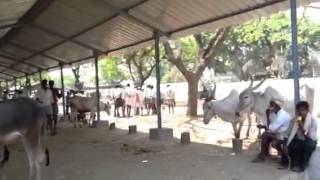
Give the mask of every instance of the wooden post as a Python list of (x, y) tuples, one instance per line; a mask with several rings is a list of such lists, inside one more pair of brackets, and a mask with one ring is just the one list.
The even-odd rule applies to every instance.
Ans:
[(181, 144), (190, 144), (191, 142), (190, 137), (190, 133), (188, 132), (185, 132), (181, 133)]
[(129, 127), (129, 134), (133, 134), (137, 132), (137, 126), (136, 125), (132, 125), (130, 126)]

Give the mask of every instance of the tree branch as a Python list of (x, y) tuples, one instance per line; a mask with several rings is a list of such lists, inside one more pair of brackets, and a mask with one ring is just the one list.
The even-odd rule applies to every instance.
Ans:
[(225, 28), (219, 29), (215, 37), (211, 40), (207, 49), (206, 48), (206, 53), (204, 54), (204, 58), (207, 59), (211, 60), (216, 54), (219, 49), (220, 49), (223, 44), (223, 43), (227, 36), (231, 28), (232, 27), (227, 27)]
[(215, 36), (211, 39), (209, 44), (205, 51), (204, 55), (201, 57), (199, 57), (199, 60), (201, 60), (201, 64), (199, 65), (197, 70), (195, 74), (196, 74), (199, 79), (206, 67), (208, 67), (213, 59), (216, 55), (216, 54), (220, 49), (222, 47), (223, 43), (227, 36), (230, 30), (230, 27), (226, 27), (228, 28), (223, 28), (218, 30)]
[(166, 42), (162, 45), (164, 45), (165, 52), (168, 57), (168, 61), (175, 65), (177, 68), (183, 75), (185, 77), (189, 76), (189, 75), (191, 72), (187, 70), (182, 61), (181, 56), (175, 57), (174, 54), (173, 49), (168, 42)]
[(193, 35), (193, 36), (199, 48), (200, 49), (204, 49), (205, 47), (203, 46), (205, 46), (203, 41), (203, 37), (202, 34), (197, 34)]
[(127, 56), (126, 59), (126, 63), (128, 66), (130, 75), (133, 81), (134, 82), (135, 82), (135, 78), (132, 71), (131, 61), (130, 56)]
[(153, 70), (156, 66), (156, 65), (155, 63), (143, 78), (142, 77), (143, 82), (150, 77)]

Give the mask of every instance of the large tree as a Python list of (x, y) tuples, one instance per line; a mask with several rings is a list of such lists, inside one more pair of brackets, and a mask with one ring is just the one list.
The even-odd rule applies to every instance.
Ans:
[[(233, 27), (225, 41), (222, 49), (216, 57), (217, 61), (213, 61), (213, 67), (217, 73), (224, 73), (231, 70), (240, 80), (248, 80), (248, 72), (244, 71), (244, 67), (250, 64), (254, 66), (255, 72), (257, 72), (257, 68), (265, 71), (267, 67), (272, 65), (279, 56), (283, 56), (288, 62), (290, 59), (290, 48), (291, 40), (290, 17), (288, 13), (282, 13), (275, 14), (269, 17), (264, 17)], [(320, 32), (320, 26), (312, 21), (307, 17), (303, 16), (298, 19), (298, 28), (299, 56), (302, 72), (305, 71), (308, 66), (310, 58), (309, 55), (309, 50), (317, 48), (315, 44), (320, 41), (318, 39)]]
[(188, 102), (187, 115), (197, 116), (197, 107), (198, 87), (199, 81), (204, 71), (211, 63), (222, 46), (224, 41), (228, 34), (230, 27), (227, 27), (216, 30), (214, 33), (201, 33), (194, 35), (191, 37), (183, 38), (180, 40), (176, 40), (164, 43), (164, 47), (167, 57), (168, 61), (175, 65), (180, 72), (181, 72), (188, 83)]

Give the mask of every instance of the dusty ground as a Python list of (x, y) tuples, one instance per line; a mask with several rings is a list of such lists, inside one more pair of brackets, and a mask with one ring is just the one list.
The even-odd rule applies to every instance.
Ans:
[[(280, 179), (290, 173), (288, 170), (278, 170), (274, 159), (262, 164), (252, 164), (250, 161), (257, 152), (256, 150), (246, 150), (241, 154), (235, 155), (231, 153), (230, 146), (230, 141), (232, 137), (230, 124), (217, 120), (212, 122), (206, 127), (199, 119), (189, 119), (182, 115), (183, 109), (177, 110), (176, 115), (169, 115), (164, 111), (163, 126), (174, 128), (174, 135), (179, 138), (180, 132), (187, 131), (191, 132), (193, 144), (189, 145), (180, 145), (177, 138), (167, 142), (162, 142), (152, 141), (148, 139), (148, 129), (156, 126), (156, 116), (113, 119), (113, 117), (108, 117), (103, 114), (103, 118), (116, 122), (117, 129), (109, 132), (103, 122), (100, 127), (96, 129), (89, 128), (75, 129), (67, 122), (61, 123), (58, 136), (52, 137), (46, 137), (45, 141), (51, 152), (51, 166), (43, 168), (43, 176), (45, 180), (152, 180), (261, 180)], [(27, 162), (25, 154), (21, 146), (11, 147), (11, 158), (7, 168), (7, 178), (10, 180), (25, 180), (27, 176)], [(137, 124), (139, 133), (134, 135), (128, 135), (127, 127), (132, 124)], [(254, 142), (254, 138), (246, 141), (246, 149)]]

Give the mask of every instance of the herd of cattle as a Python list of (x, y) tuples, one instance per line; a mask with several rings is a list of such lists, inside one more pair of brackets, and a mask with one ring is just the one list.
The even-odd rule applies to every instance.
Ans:
[[(49, 165), (49, 153), (48, 149), (42, 149), (40, 141), (43, 132), (42, 128), (46, 118), (38, 103), (30, 98), (21, 97), (14, 99), (0, 102), (0, 142), (4, 149), (3, 159), (0, 163), (0, 167), (3, 167), (5, 163), (9, 160), (9, 152), (7, 145), (21, 139), (28, 156), (30, 169), (29, 174), (29, 179), (41, 180), (40, 167), (41, 162), (45, 157)], [(259, 124), (267, 125), (266, 110), (271, 99), (276, 99), (284, 102), (284, 108), (293, 115), (293, 107), (294, 103), (284, 98), (278, 91), (271, 87), (267, 87), (263, 93), (255, 91), (263, 84), (264, 80), (254, 86), (252, 80), (250, 85), (239, 94), (236, 90), (232, 90), (228, 96), (221, 100), (215, 100), (216, 85), (212, 90), (209, 90), (201, 95), (206, 98), (203, 107), (203, 120), (205, 124), (209, 123), (213, 116), (218, 116), (223, 120), (229, 122), (233, 125), (235, 138), (241, 138), (240, 132), (244, 121), (247, 116), (251, 125), (251, 114), (254, 113)], [(90, 111), (90, 124), (95, 118), (95, 114), (97, 110), (97, 96), (87, 97), (75, 96), (70, 98), (71, 116), (73, 120), (75, 127), (79, 126), (77, 118), (77, 113), (83, 114)], [(302, 88), (304, 93), (302, 94), (303, 98), (313, 105), (314, 97), (314, 90), (305, 84)], [(147, 109), (151, 107), (157, 109), (155, 97), (150, 98), (142, 97), (138, 97)], [(115, 109), (127, 106), (126, 99), (119, 96), (114, 98)], [(101, 101), (99, 105), (101, 110), (105, 110), (109, 115), (111, 110), (111, 101), (105, 103)], [(116, 109), (113, 115), (118, 116)], [(174, 105), (175, 101), (169, 101)], [(246, 135), (249, 136), (249, 128)], [(135, 108), (134, 104), (130, 104)], [(4, 173), (2, 173), (4, 179)]]
[[(100, 110), (105, 111), (109, 116), (111, 113), (112, 104), (114, 109), (113, 113), (114, 117), (129, 117), (133, 114), (138, 115), (148, 115), (157, 113), (157, 106), (155, 94), (153, 90), (149, 88), (149, 93), (148, 91), (144, 92), (138, 89), (131, 89), (127, 91), (124, 89), (117, 92), (111, 96), (110, 95), (103, 101), (105, 102), (100, 101)], [(71, 111), (70, 119), (74, 124), (75, 127), (80, 127), (83, 122), (91, 125), (95, 117), (97, 110), (97, 97), (94, 92), (90, 97), (76, 96), (71, 97), (69, 103)], [(173, 90), (167, 88), (167, 92), (161, 94), (161, 104), (169, 106), (169, 112), (174, 112), (175, 100), (175, 95)], [(90, 113), (90, 116), (88, 120), (85, 119), (85, 113)]]

